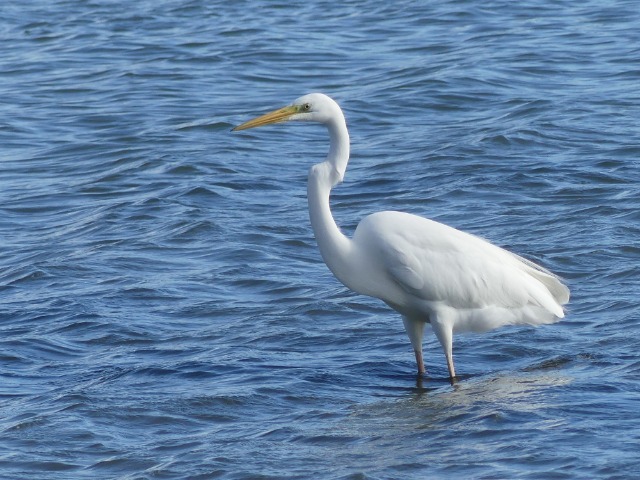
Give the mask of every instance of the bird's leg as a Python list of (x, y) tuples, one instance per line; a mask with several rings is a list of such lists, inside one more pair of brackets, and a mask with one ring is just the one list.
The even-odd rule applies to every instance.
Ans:
[(414, 350), (415, 354), (416, 362), (418, 370), (418, 374), (422, 375), (426, 373), (426, 371), (423, 360), (423, 355), (421, 350), (416, 349)]
[(451, 326), (444, 322), (435, 320), (431, 320), (431, 324), (435, 334), (442, 346), (445, 354), (448, 369), (451, 381), (453, 382), (455, 378), (455, 370), (452, 355), (452, 330)]
[(452, 381), (454, 380), (456, 376), (453, 362), (451, 349), (448, 350), (450, 351), (445, 351), (445, 353), (447, 361), (448, 370)]
[(418, 374), (422, 374), (426, 373), (423, 360), (422, 349), (422, 341), (425, 324), (425, 322), (420, 320), (415, 320), (404, 315), (402, 318), (407, 333), (414, 349), (417, 366), (418, 370)]

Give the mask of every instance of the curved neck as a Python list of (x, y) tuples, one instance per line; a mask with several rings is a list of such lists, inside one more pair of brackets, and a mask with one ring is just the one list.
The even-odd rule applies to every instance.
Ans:
[(308, 183), (308, 201), (310, 218), (315, 237), (323, 259), (329, 268), (338, 279), (347, 286), (347, 279), (349, 275), (349, 264), (351, 244), (351, 240), (341, 233), (333, 218), (330, 208), (329, 198), (332, 187), (341, 182), (344, 176), (349, 157), (349, 138), (344, 119), (340, 121), (332, 122), (328, 125), (331, 141), (330, 151), (325, 161), (312, 167), (309, 172)]
[(327, 124), (328, 131), (330, 136), (330, 150), (324, 163), (328, 163), (335, 172), (336, 178), (332, 178), (331, 188), (342, 181), (344, 177), (348, 162), (350, 153), (350, 144), (349, 135), (343, 115), (342, 117), (333, 120)]

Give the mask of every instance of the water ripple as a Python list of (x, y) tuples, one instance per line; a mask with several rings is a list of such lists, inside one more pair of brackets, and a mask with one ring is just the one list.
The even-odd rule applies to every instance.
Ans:
[[(453, 478), (634, 478), (637, 474), (639, 362), (638, 310), (640, 175), (638, 8), (630, 1), (566, 3), (514, 2), (307, 2), (109, 2), (76, 4), (63, 0), (3, 6), (2, 99), (0, 188), (0, 378), (1, 440), (0, 476), (8, 478), (94, 477), (105, 478)], [(480, 235), (543, 264), (565, 277), (573, 292), (566, 320), (548, 328), (510, 329), (456, 338), (455, 356), (463, 381), (450, 386), (438, 342), (431, 336), (424, 342), (429, 377), (419, 382), (413, 373), (412, 352), (398, 317), (379, 302), (350, 293), (337, 283), (322, 263), (309, 226), (305, 195), (306, 169), (322, 158), (328, 143), (322, 129), (292, 126), (231, 135), (231, 126), (310, 91), (325, 91), (340, 101), (346, 113), (354, 148), (346, 181), (331, 194), (335, 218), (349, 235), (362, 217), (377, 210), (396, 209), (424, 215)]]

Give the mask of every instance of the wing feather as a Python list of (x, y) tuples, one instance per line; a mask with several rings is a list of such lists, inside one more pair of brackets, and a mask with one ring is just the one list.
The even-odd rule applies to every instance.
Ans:
[(477, 237), (425, 218), (399, 212), (380, 212), (366, 218), (364, 229), (369, 237), (374, 236), (373, 242), (388, 276), (407, 293), (427, 302), (444, 302), (447, 306), (457, 309), (476, 309), (491, 308), (515, 309), (529, 306), (540, 307), (558, 317), (564, 316), (561, 305), (568, 301), (569, 291), (555, 275), (540, 266)]

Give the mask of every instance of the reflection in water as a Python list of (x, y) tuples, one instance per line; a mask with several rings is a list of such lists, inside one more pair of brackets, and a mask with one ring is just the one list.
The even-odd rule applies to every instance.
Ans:
[[(447, 474), (457, 473), (457, 467), (469, 475), (469, 465), (478, 462), (480, 453), (484, 458), (516, 454), (493, 448), (492, 439), (499, 439), (503, 446), (505, 437), (512, 437), (515, 442), (524, 441), (531, 432), (563, 427), (567, 423), (554, 413), (554, 389), (571, 383), (572, 379), (560, 372), (538, 373), (521, 373), (469, 379), (450, 385), (428, 385), (428, 379), (418, 380), (418, 386), (412, 393), (400, 399), (359, 406), (332, 432), (335, 436), (363, 439), (350, 451), (365, 459), (375, 457), (383, 464), (397, 463), (409, 468), (403, 459), (410, 463), (417, 461), (446, 465)], [(458, 451), (451, 451), (451, 435), (459, 436)], [(362, 466), (364, 471), (371, 467)]]
[[(460, 414), (493, 411), (510, 411), (533, 412), (544, 409), (548, 405), (549, 391), (556, 387), (571, 383), (571, 378), (558, 372), (545, 372), (543, 373), (510, 374), (457, 381), (451, 386), (427, 386), (428, 379), (418, 379), (416, 388), (410, 396), (399, 400), (366, 406), (366, 414), (376, 413), (375, 418), (391, 417), (391, 423), (396, 424), (392, 418), (409, 418), (414, 416), (424, 422), (427, 417), (437, 423)], [(355, 412), (356, 418), (360, 412)]]

